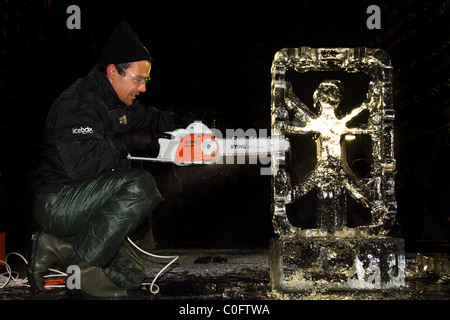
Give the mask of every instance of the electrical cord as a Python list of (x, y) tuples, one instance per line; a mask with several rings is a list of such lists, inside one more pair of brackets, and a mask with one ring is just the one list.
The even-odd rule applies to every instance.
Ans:
[[(6, 268), (6, 272), (0, 274), (0, 280), (5, 282), (0, 285), (1, 290), (7, 286), (7, 285), (24, 286), (28, 282), (27, 278), (21, 279), (19, 277), (19, 273), (12, 270), (8, 263), (7, 263), (9, 255), (16, 255), (20, 257), (27, 265), (27, 261), (21, 254), (14, 252), (12, 252), (7, 255), (6, 254), (5, 260), (0, 260), (0, 264), (4, 264), (5, 268)], [(15, 278), (12, 274), (16, 274)]]
[[(29, 264), (28, 263), (27, 259), (20, 254), (16, 252), (10, 252), (5, 258), (5, 260), (0, 260), (0, 267), (2, 263), (6, 267), (6, 272), (0, 273), (0, 290), (7, 286), (24, 287), (29, 287), (27, 276), (23, 279), (19, 279), (19, 272), (13, 271), (7, 261), (10, 255), (17, 255), (22, 259), (25, 264)], [(60, 283), (64, 283), (62, 279), (56, 280), (46, 280), (44, 286), (46, 289), (66, 287)], [(49, 268), (49, 271), (53, 272), (53, 274), (44, 275), (44, 279), (57, 278), (65, 277), (68, 275), (61, 271), (55, 269)]]
[[(128, 237), (127, 238), (127, 239), (134, 248), (135, 248), (142, 253), (149, 256), (160, 259), (173, 259), (166, 266), (159, 271), (151, 283), (144, 283), (141, 285), (150, 285), (150, 292), (154, 294), (155, 295), (160, 291), (159, 286), (155, 283), (158, 277), (171, 265), (180, 257), (178, 256), (167, 256), (157, 255), (147, 252), (139, 247)], [(154, 291), (153, 287), (157, 288)]]

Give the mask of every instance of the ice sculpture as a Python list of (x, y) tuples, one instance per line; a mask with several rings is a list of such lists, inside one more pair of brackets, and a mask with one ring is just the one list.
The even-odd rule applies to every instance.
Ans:
[[(397, 287), (404, 284), (404, 264), (403, 241), (386, 236), (395, 221), (396, 205), (394, 190), (394, 177), (395, 163), (393, 145), (392, 69), (388, 55), (383, 50), (362, 47), (356, 48), (317, 48), (302, 47), (282, 49), (276, 53), (272, 66), (271, 108), (272, 120), (272, 137), (312, 134), (315, 143), (317, 160), (314, 169), (303, 177), (298, 184), (293, 185), (287, 169), (289, 153), (272, 153), (272, 190), (273, 194), (272, 211), (273, 224), (278, 237), (271, 243), (271, 275), (274, 288), (283, 291), (294, 291), (317, 286), (320, 281), (330, 288), (360, 288), (369, 289)], [(363, 72), (371, 77), (365, 100), (346, 115), (339, 118), (335, 112), (340, 103), (344, 89), (339, 79), (323, 80), (313, 94), (314, 106), (309, 107), (294, 94), (291, 84), (284, 78), (288, 70), (304, 73), (312, 71), (337, 71), (351, 73)], [(361, 178), (355, 175), (347, 163), (343, 141), (349, 136), (368, 135), (371, 140), (371, 164), (369, 177)], [(317, 190), (317, 217), (316, 228), (303, 229), (292, 224), (286, 215), (286, 206), (296, 201), (312, 189)], [(346, 194), (370, 210), (372, 218), (369, 225), (352, 228), (347, 227)], [(364, 111), (369, 113), (368, 122), (362, 125), (349, 127), (348, 123)], [(291, 141), (291, 149), (297, 147)]]

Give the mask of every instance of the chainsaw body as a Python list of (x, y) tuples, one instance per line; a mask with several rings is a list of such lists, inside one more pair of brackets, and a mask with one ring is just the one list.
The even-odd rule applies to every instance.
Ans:
[(227, 156), (268, 155), (274, 152), (284, 152), (288, 150), (290, 146), (289, 141), (283, 138), (234, 137), (227, 139), (223, 139), (215, 136), (221, 136), (218, 131), (214, 132), (201, 122), (193, 122), (185, 129), (178, 129), (172, 132), (166, 132), (172, 139), (161, 138), (157, 141), (160, 145), (160, 150), (157, 158), (135, 157), (128, 154), (128, 159), (133, 160), (138, 160), (162, 162), (171, 162), (179, 165), (202, 164), (208, 164), (215, 163), (217, 159)]

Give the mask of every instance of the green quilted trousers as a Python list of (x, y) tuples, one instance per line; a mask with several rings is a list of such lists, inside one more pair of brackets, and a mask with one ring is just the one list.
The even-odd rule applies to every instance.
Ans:
[(140, 286), (145, 277), (145, 269), (137, 255), (126, 241), (126, 236), (138, 226), (146, 216), (150, 214), (162, 199), (152, 176), (146, 171), (134, 169), (105, 173), (93, 179), (65, 186), (58, 192), (36, 196), (35, 216), (38, 223), (45, 232), (56, 237), (61, 237), (72, 243), (73, 249), (76, 254), (91, 265), (103, 268), (104, 272), (109, 279), (119, 287), (130, 289), (136, 288)]

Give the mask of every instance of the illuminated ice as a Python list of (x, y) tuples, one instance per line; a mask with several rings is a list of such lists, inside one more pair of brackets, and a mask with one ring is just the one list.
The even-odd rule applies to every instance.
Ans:
[[(383, 50), (362, 47), (356, 48), (317, 48), (302, 47), (283, 49), (276, 53), (272, 66), (271, 108), (272, 120), (272, 137), (308, 136), (312, 138), (316, 147), (316, 163), (314, 168), (295, 183), (290, 174), (290, 153), (272, 153), (272, 217), (275, 230), (278, 236), (271, 244), (271, 265), (272, 283), (276, 289), (292, 291), (293, 287), (299, 290), (319, 284), (318, 278), (327, 279), (327, 286), (333, 288), (360, 288), (371, 289), (396, 287), (404, 284), (404, 263), (403, 240), (386, 237), (395, 222), (396, 206), (394, 191), (394, 178), (395, 162), (393, 148), (393, 130), (394, 112), (392, 102), (392, 69), (388, 55)], [(295, 95), (290, 82), (286, 81), (286, 72), (291, 70), (301, 74), (313, 71), (338, 71), (348, 73), (365, 73), (371, 78), (365, 100), (342, 117), (336, 111), (341, 102), (345, 89), (339, 79), (324, 79), (313, 92), (313, 105), (308, 106)], [(345, 148), (345, 139), (366, 136), (370, 138), (371, 158), (369, 175), (361, 177), (354, 173), (347, 162)], [(316, 191), (316, 222), (314, 228), (303, 228), (296, 226), (289, 220), (286, 208), (311, 191)], [(371, 221), (365, 225), (347, 227), (347, 195), (360, 205), (370, 211)], [(349, 126), (349, 122), (364, 112), (369, 114), (367, 123)], [(330, 259), (340, 268), (338, 273), (330, 273)], [(301, 264), (303, 259), (316, 259), (315, 263)], [(291, 140), (291, 151), (297, 147)]]

